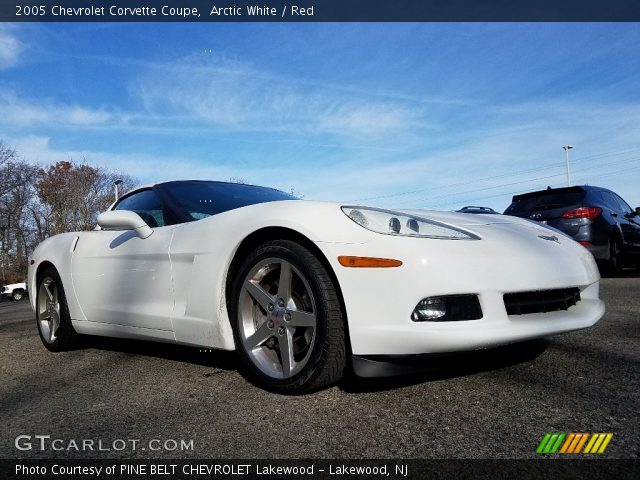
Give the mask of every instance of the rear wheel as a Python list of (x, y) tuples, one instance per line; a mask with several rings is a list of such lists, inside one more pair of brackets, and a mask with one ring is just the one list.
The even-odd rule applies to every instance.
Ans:
[(611, 238), (609, 242), (609, 259), (604, 263), (602, 271), (603, 276), (608, 277), (614, 277), (620, 274), (622, 270), (622, 254), (621, 250), (620, 241), (616, 238)]
[(39, 278), (37, 286), (36, 309), (36, 320), (40, 337), (45, 347), (51, 351), (63, 351), (72, 348), (77, 341), (78, 336), (72, 326), (65, 295), (61, 280), (56, 270), (48, 267)]
[(334, 284), (324, 266), (309, 250), (294, 242), (282, 240), (267, 242), (255, 249), (238, 269), (233, 285), (230, 312), (236, 346), (243, 364), (253, 380), (265, 388), (282, 393), (303, 393), (326, 387), (338, 381), (342, 376), (345, 366), (345, 339), (343, 315)]

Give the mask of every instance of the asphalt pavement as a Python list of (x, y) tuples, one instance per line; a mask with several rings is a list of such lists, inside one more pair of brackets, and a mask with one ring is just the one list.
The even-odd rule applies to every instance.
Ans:
[(628, 270), (622, 278), (602, 280), (601, 293), (608, 311), (595, 327), (542, 340), (437, 361), (433, 373), (388, 379), (360, 379), (349, 376), (338, 386), (306, 396), (288, 397), (265, 392), (248, 382), (238, 370), (236, 354), (146, 342), (88, 338), (81, 349), (62, 353), (49, 353), (41, 344), (28, 302), (0, 302), (0, 458), (306, 458), (535, 458), (538, 444), (546, 432), (612, 432), (614, 436), (603, 456), (610, 458), (638, 458), (640, 451), (640, 424), (638, 420), (640, 383), (640, 272)]

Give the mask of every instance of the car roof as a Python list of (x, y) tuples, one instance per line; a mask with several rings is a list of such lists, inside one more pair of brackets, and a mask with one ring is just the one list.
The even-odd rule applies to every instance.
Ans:
[(166, 184), (175, 183), (186, 183), (191, 182), (208, 183), (212, 183), (232, 185), (243, 185), (249, 187), (254, 187), (268, 189), (272, 190), (281, 191), (275, 188), (259, 185), (236, 182), (213, 180), (191, 179), (174, 179), (172, 180), (166, 180), (153, 183), (149, 183), (138, 186), (131, 189), (121, 194), (120, 197), (121, 198), (130, 194), (137, 191), (154, 188), (154, 187)]
[(469, 210), (488, 211), (495, 211), (495, 210), (489, 207), (477, 206), (465, 206), (458, 210), (458, 212), (460, 212), (465, 210)]
[(518, 201), (524, 199), (538, 196), (543, 195), (547, 193), (555, 193), (559, 194), (566, 193), (577, 193), (593, 191), (604, 191), (611, 192), (611, 190), (602, 187), (591, 185), (579, 185), (575, 186), (554, 188), (548, 187), (546, 189), (529, 192), (513, 196), (512, 201)]

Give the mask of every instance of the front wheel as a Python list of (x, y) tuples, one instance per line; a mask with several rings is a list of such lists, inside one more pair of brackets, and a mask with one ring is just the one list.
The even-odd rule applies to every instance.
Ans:
[(342, 376), (346, 363), (344, 321), (342, 309), (335, 286), (326, 269), (315, 255), (304, 247), (291, 241), (281, 240), (266, 242), (254, 250), (239, 268), (233, 282), (230, 312), (236, 346), (243, 364), (253, 380), (265, 388), (282, 393), (298, 394), (320, 389), (337, 382)]
[(43, 344), (49, 350), (54, 352), (67, 350), (73, 347), (77, 341), (77, 334), (73, 328), (70, 317), (65, 294), (60, 277), (55, 269), (49, 268), (43, 272), (38, 281), (36, 303), (36, 320), (39, 334)]
[(24, 292), (21, 290), (14, 290), (12, 294), (12, 299), (15, 301), (19, 301), (23, 299), (24, 297)]

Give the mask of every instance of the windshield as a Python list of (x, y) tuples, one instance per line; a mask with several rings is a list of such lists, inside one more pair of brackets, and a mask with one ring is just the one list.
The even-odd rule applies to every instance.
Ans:
[(297, 198), (281, 191), (269, 188), (243, 184), (207, 181), (178, 181), (165, 183), (158, 185), (158, 189), (164, 193), (174, 208), (184, 217), (184, 221), (198, 220), (224, 212), (249, 205), (282, 200), (297, 200)]

